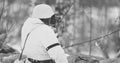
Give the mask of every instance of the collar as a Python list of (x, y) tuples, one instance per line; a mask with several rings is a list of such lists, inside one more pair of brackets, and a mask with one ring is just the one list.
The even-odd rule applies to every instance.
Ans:
[(29, 17), (26, 21), (25, 23), (32, 24), (39, 24), (43, 23), (40, 19), (31, 17)]

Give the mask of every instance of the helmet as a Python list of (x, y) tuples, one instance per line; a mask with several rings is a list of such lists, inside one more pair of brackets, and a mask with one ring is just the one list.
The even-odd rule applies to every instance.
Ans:
[(50, 18), (53, 14), (54, 16), (54, 11), (53, 10), (49, 5), (45, 4), (41, 4), (36, 6), (35, 6), (33, 10), (32, 17), (36, 18), (40, 18), (44, 19), (45, 18)]

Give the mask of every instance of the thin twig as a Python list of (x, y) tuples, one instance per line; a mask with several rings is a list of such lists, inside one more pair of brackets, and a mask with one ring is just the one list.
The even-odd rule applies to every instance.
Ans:
[(93, 42), (94, 41), (108, 36), (115, 33), (120, 31), (120, 29), (118, 29), (114, 31), (103, 36), (101, 36), (97, 38), (90, 40), (78, 43), (68, 46), (64, 47), (64, 49), (75, 46), (85, 44), (83, 43), (87, 43), (91, 41)]
[(2, 10), (0, 16), (0, 20), (1, 20), (3, 13), (5, 4), (5, 0), (3, 0), (3, 5)]

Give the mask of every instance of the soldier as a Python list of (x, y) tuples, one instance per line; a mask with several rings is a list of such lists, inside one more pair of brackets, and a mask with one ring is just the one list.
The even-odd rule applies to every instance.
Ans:
[[(27, 19), (23, 25), (21, 35), (22, 33), (22, 47), (23, 47), (27, 34), (30, 33), (26, 41), (26, 43), (23, 51), (23, 55), (26, 55), (27, 57), (27, 61), (25, 62), (38, 63), (54, 63), (55, 60), (55, 63), (68, 63), (67, 58), (64, 51), (60, 45), (55, 33), (54, 34), (54, 30), (49, 26), (49, 22), (50, 23), (52, 19), (51, 18), (55, 15), (53, 10), (49, 5), (45, 4), (40, 4), (36, 6), (33, 9), (32, 15)], [(53, 25), (53, 20), (52, 23)]]

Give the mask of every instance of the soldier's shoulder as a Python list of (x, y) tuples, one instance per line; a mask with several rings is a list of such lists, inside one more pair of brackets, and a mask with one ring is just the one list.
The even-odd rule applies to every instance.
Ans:
[(46, 25), (42, 24), (44, 25), (40, 25), (37, 29), (40, 31), (52, 32), (53, 32), (53, 30), (50, 26)]

